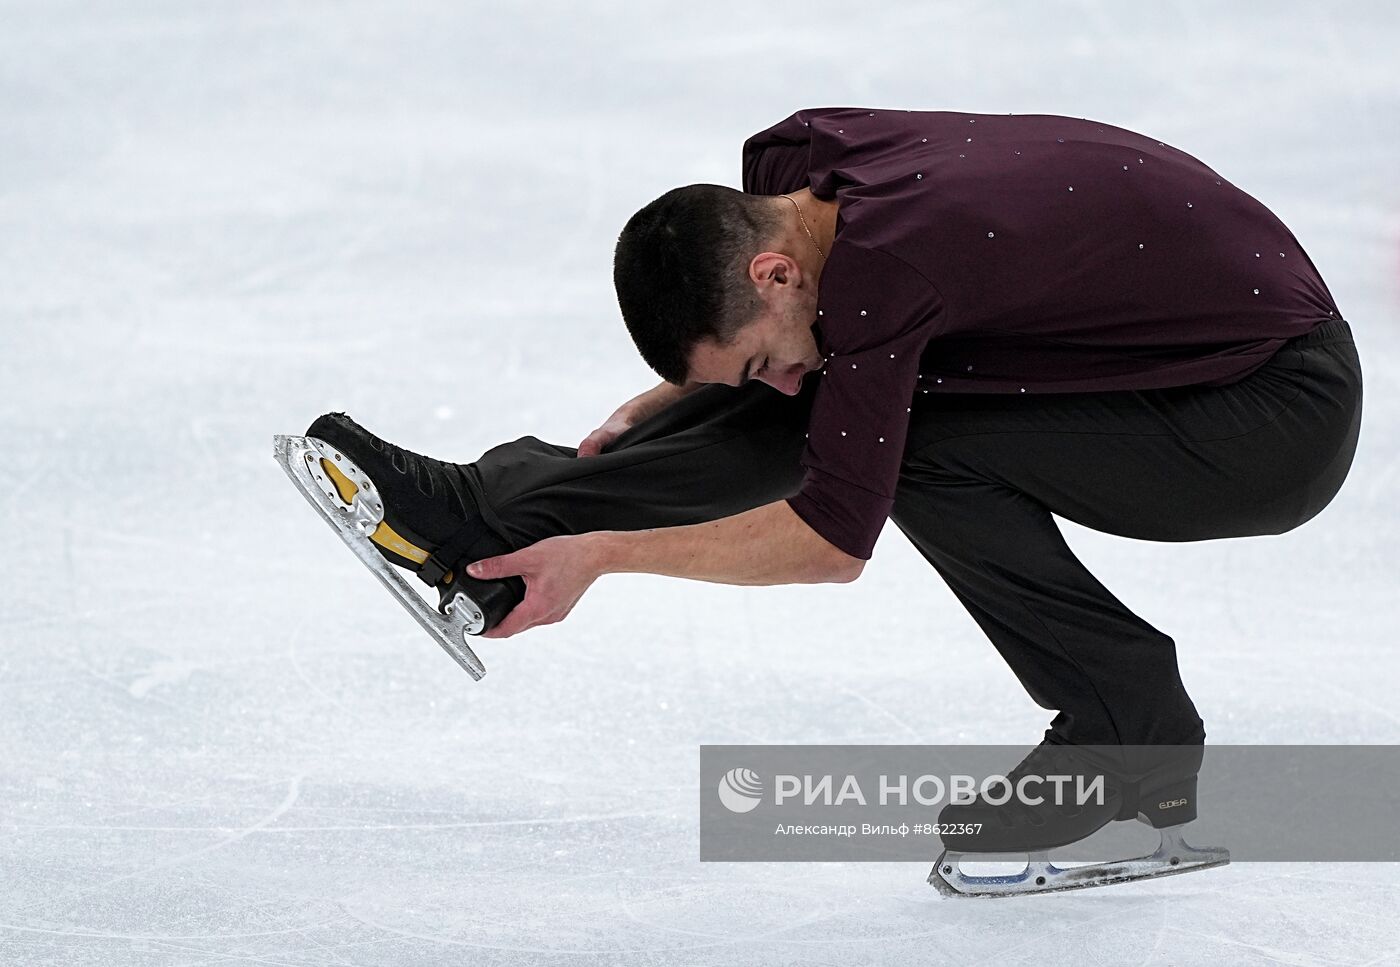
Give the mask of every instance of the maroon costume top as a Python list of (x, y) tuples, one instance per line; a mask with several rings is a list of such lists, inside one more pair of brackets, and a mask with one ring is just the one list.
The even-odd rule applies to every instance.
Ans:
[(868, 559), (893, 502), (914, 392), (1025, 394), (1091, 392), (1234, 383), (1259, 367), (1285, 342), (1340, 314), (1322, 278), (1293, 235), (1265, 206), (1192, 156), (1156, 140), (1103, 122), (1050, 115), (996, 115), (859, 108), (803, 109), (750, 139), (743, 146), (743, 191), (774, 196), (808, 187), (817, 198), (839, 201), (835, 239), (821, 274), (815, 335), (826, 362), (810, 416), (803, 489), (788, 501), (797, 514), (832, 544), (857, 558)]

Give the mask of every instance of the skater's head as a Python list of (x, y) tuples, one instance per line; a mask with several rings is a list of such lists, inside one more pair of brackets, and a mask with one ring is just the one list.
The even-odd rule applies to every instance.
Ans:
[[(628, 221), (617, 241), (613, 277), (624, 321), (643, 359), (664, 379), (676, 385), (691, 381), (737, 385), (749, 378), (761, 380), (789, 394), (797, 393), (803, 374), (822, 365), (812, 328), (816, 315), (818, 281), (824, 256), (805, 226), (791, 197), (749, 194), (719, 185), (697, 184), (671, 190), (640, 210)], [(824, 204), (798, 192), (806, 222), (821, 237), (828, 219)]]

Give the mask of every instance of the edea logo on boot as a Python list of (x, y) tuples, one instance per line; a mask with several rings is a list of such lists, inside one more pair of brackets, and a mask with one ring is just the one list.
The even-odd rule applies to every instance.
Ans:
[(721, 803), (730, 811), (736, 813), (745, 813), (755, 808), (761, 800), (762, 784), (760, 776), (752, 770), (745, 768), (735, 768), (728, 771), (720, 780), (717, 791)]

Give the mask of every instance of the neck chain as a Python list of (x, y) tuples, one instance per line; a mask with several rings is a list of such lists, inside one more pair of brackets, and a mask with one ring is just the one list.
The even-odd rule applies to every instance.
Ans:
[(825, 254), (808, 227), (803, 216), (799, 205), (794, 198), (788, 195), (781, 196), (787, 198), (792, 201), (797, 210), (800, 222), (822, 258), (823, 262), (826, 260)]

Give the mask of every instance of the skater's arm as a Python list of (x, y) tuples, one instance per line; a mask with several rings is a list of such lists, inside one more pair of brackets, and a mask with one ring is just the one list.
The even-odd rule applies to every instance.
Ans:
[(605, 531), (582, 535), (593, 540), (600, 573), (651, 573), (734, 585), (769, 585), (807, 583), (843, 583), (856, 580), (866, 563), (836, 548), (801, 519), (783, 499), (723, 519), (689, 525), (634, 531)]
[(765, 585), (803, 583), (840, 583), (855, 580), (865, 562), (838, 549), (810, 527), (782, 500), (720, 520), (697, 524), (637, 531), (602, 531), (551, 537), (506, 555), (479, 560), (467, 568), (472, 577), (489, 580), (518, 575), (526, 582), (526, 596), (498, 626), (485, 633), (484, 638), (504, 638), (536, 626), (562, 621), (592, 583), (604, 573), (643, 572), (739, 585)]
[(706, 385), (699, 382), (689, 382), (683, 385), (663, 383), (637, 396), (621, 405), (602, 425), (593, 431), (582, 441), (577, 449), (577, 455), (581, 457), (593, 456), (631, 427), (646, 420), (679, 399)]

